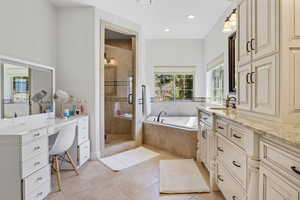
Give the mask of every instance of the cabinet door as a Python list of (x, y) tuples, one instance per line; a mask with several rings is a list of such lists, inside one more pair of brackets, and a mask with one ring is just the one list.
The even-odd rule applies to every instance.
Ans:
[(264, 167), (261, 167), (260, 172), (260, 179), (259, 183), (260, 185), (260, 189), (259, 200), (298, 200), (299, 192), (299, 187), (298, 189), (293, 187), (291, 183), (290, 185), (289, 182), (284, 180), (280, 178), (277, 174), (275, 175), (273, 171)]
[(238, 65), (240, 66), (250, 62), (251, 58), (251, 49), (250, 45), (251, 33), (251, 0), (242, 0), (240, 4), (238, 6), (238, 35), (237, 33), (238, 41), (238, 59), (237, 57)]
[(237, 69), (237, 89), (238, 105), (237, 105), (239, 109), (248, 110), (252, 109), (251, 108), (251, 85), (250, 81), (251, 69), (251, 64), (247, 64), (249, 65), (246, 65)]
[(297, 47), (299, 45), (300, 35), (300, 4), (299, 0), (289, 0), (289, 6), (290, 30), (290, 40), (294, 42), (293, 47), (296, 43)]
[(251, 44), (250, 44), (252, 52), (252, 56), (253, 60), (255, 60), (271, 54), (278, 51), (279, 41), (279, 0), (252, 0), (252, 33)]
[(201, 130), (201, 161), (204, 163), (206, 167), (208, 167), (207, 164), (207, 153), (208, 155), (207, 149), (208, 137), (207, 139), (208, 135), (207, 131), (205, 128)]
[(272, 115), (276, 115), (276, 109), (277, 93), (279, 86), (279, 78), (277, 78), (277, 72), (276, 74), (277, 68), (278, 58), (275, 54), (274, 56), (268, 57), (252, 63), (252, 73), (250, 78), (252, 83), (252, 108), (254, 112)]

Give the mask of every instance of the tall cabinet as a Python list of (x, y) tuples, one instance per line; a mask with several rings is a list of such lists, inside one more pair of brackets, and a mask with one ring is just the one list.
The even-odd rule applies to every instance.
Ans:
[(238, 87), (237, 91), (238, 101), (238, 109), (258, 115), (265, 118), (278, 120), (283, 122), (298, 123), (300, 122), (300, 46), (300, 2), (297, 0), (237, 0), (238, 17), (237, 68), (237, 81)]
[(278, 73), (279, 67), (279, 0), (243, 0), (238, 2), (238, 47), (237, 62), (238, 60), (237, 74), (239, 109), (272, 116), (279, 116), (278, 101), (276, 101), (279, 92), (277, 84), (279, 81)]

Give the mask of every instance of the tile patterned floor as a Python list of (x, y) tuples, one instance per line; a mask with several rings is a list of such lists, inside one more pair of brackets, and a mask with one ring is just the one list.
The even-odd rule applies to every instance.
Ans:
[[(80, 169), (80, 176), (75, 176), (74, 172), (64, 172), (62, 175), (63, 179), (63, 192), (56, 192), (57, 188), (54, 176), (52, 178), (53, 191), (49, 196), (48, 200), (126, 200), (224, 200), (223, 196), (218, 192), (199, 194), (173, 195), (161, 195), (159, 192), (159, 160), (166, 159), (176, 159), (181, 158), (169, 153), (151, 148), (160, 153), (160, 156), (136, 166), (124, 170), (119, 172), (113, 172), (97, 161), (93, 161), (89, 162)], [(200, 165), (199, 167), (207, 179), (207, 174), (203, 168)]]

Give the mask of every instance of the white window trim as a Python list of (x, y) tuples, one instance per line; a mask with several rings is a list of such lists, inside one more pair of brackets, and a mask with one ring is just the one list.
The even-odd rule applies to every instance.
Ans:
[[(223, 64), (223, 70), (225, 70), (224, 59), (224, 53), (221, 54), (213, 59), (208, 63), (206, 68), (207, 72), (208, 73), (215, 69), (219, 68), (221, 64), (222, 66)], [(219, 105), (223, 103), (221, 102), (222, 103), (218, 102), (212, 101), (210, 97), (209, 97), (207, 93), (207, 98), (208, 102), (212, 104), (216, 104)], [(223, 78), (224, 85), (225, 87), (225, 83), (224, 81), (226, 80)], [(211, 90), (211, 88), (206, 88), (209, 90)], [(206, 79), (208, 80), (206, 81), (212, 81), (210, 80)], [(208, 85), (208, 82), (207, 83)]]
[[(195, 95), (196, 87), (197, 79), (196, 66), (154, 66), (153, 69), (152, 79), (152, 83), (155, 84), (155, 78), (155, 74), (169, 74), (173, 75), (184, 74), (188, 74), (193, 75), (193, 96)], [(191, 101), (189, 100), (176, 100), (176, 98), (173, 98), (173, 101), (164, 101), (167, 102), (174, 102), (174, 103), (182, 101)], [(176, 84), (174, 80), (174, 95), (175, 93)], [(155, 90), (155, 85), (153, 86), (154, 90)]]
[(224, 64), (224, 53), (221, 54), (210, 61), (207, 65), (207, 71), (211, 71), (214, 67), (215, 68), (221, 64)]

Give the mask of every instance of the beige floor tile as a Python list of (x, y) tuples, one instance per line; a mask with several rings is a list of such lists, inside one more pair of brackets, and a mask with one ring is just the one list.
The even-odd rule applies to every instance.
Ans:
[[(62, 182), (63, 192), (55, 192), (57, 189), (55, 177), (52, 177), (53, 192), (49, 196), (48, 200), (224, 200), (223, 196), (218, 192), (202, 194), (169, 195), (159, 193), (159, 160), (177, 159), (181, 158), (170, 153), (147, 146), (149, 148), (161, 154), (159, 156), (140, 164), (118, 172), (113, 172), (98, 161), (93, 161), (89, 162), (79, 170), (80, 175), (76, 176), (74, 172), (62, 172)], [(207, 171), (200, 165), (199, 167), (205, 178), (207, 178)]]
[(178, 194), (174, 195), (168, 194), (160, 194), (159, 189), (159, 182), (157, 182), (142, 190), (138, 191), (138, 192), (133, 194), (129, 194), (128, 197), (132, 200), (188, 200), (193, 197), (191, 196), (193, 195), (185, 194)]
[(195, 194), (191, 200), (224, 200), (224, 199), (223, 195), (219, 192), (213, 192), (213, 193), (197, 194)]

